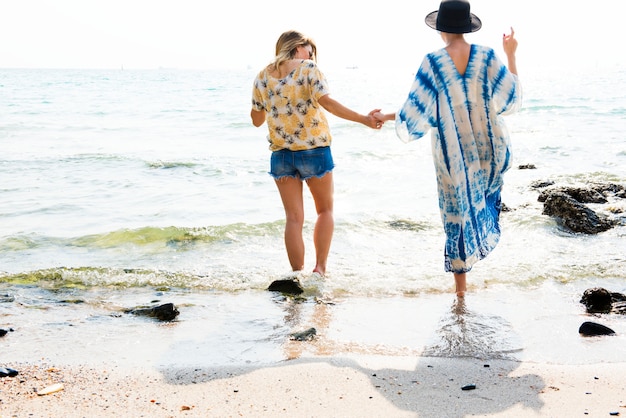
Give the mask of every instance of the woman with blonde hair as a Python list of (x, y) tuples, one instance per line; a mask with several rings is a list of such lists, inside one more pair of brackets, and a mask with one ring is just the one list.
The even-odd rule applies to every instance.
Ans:
[(304, 221), (303, 182), (307, 184), (314, 200), (317, 213), (313, 239), (316, 253), (316, 261), (313, 272), (325, 276), (327, 267), (327, 261), (334, 229), (333, 206), (333, 172), (334, 164), (330, 149), (332, 138), (324, 110), (338, 117), (377, 129), (383, 124), (372, 116), (376, 109), (366, 115), (355, 112), (330, 97), (329, 87), (325, 77), (317, 65), (317, 48), (315, 42), (297, 31), (290, 30), (281, 34), (276, 44), (276, 57), (271, 63), (261, 70), (255, 79), (253, 87), (251, 117), (253, 125), (258, 127), (267, 121), (269, 147), (272, 152), (270, 162), (270, 174), (274, 177), (285, 210), (286, 222), (284, 234), (285, 245), (292, 271), (304, 270), (305, 247), (302, 235)]

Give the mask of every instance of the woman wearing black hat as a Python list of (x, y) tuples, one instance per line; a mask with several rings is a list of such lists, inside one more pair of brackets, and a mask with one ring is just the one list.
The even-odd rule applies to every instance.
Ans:
[(478, 31), (482, 25), (479, 18), (471, 12), (469, 2), (461, 0), (443, 0), (438, 10), (427, 15), (425, 21), (428, 26), (439, 31), (446, 47), (425, 56), (417, 73), (406, 101), (397, 113), (375, 114), (382, 122), (395, 119), (396, 134), (405, 141), (420, 139), (430, 130), (432, 135), (432, 149), (437, 177), (439, 204), (446, 237), (445, 254), (445, 270), (454, 274), (457, 295), (462, 298), (466, 290), (466, 274), (476, 262), (487, 256), (495, 247), (500, 237), (499, 216), (501, 208), (500, 194), (503, 183), (503, 173), (508, 170), (511, 162), (510, 139), (501, 116), (518, 110), (521, 106), (521, 86), (517, 76), (515, 54), (518, 43), (511, 28), (511, 35), (503, 35), (503, 46), (508, 62), (508, 68), (498, 58), (492, 48), (468, 43), (463, 34)]

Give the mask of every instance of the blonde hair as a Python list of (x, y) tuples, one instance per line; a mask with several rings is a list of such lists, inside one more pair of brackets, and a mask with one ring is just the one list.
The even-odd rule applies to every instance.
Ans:
[(270, 65), (274, 67), (278, 72), (280, 64), (288, 60), (293, 59), (299, 46), (305, 46), (310, 45), (312, 49), (313, 55), (312, 59), (316, 61), (317, 54), (316, 45), (313, 39), (307, 37), (295, 30), (290, 30), (281, 34), (276, 44), (276, 56), (274, 60)]

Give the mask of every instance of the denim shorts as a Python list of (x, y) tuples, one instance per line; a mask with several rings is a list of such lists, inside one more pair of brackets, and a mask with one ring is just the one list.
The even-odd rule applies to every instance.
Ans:
[(320, 147), (312, 149), (299, 151), (293, 151), (285, 149), (272, 152), (270, 164), (271, 166), (269, 174), (273, 176), (276, 180), (284, 177), (292, 177), (306, 180), (312, 177), (322, 177), (333, 170), (334, 164), (331, 152), (330, 147)]

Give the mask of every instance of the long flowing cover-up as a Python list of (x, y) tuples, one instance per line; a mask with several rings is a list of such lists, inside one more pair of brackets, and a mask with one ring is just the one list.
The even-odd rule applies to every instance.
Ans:
[(471, 44), (470, 58), (465, 73), (460, 74), (446, 50), (442, 49), (429, 54), (424, 59), (417, 73), (406, 101), (396, 116), (396, 133), (404, 141), (417, 140), (431, 130), (432, 136), (432, 152), (436, 170), (439, 204), (446, 237), (445, 252), (445, 271), (460, 273), (469, 271), (475, 262), (484, 258), (494, 249), (500, 238), (499, 216), (501, 208), (500, 194), (503, 184), (503, 174), (509, 169), (511, 161), (511, 149), (509, 135), (502, 116), (517, 111), (521, 106), (521, 86), (517, 76), (509, 71), (497, 57), (493, 49)]

